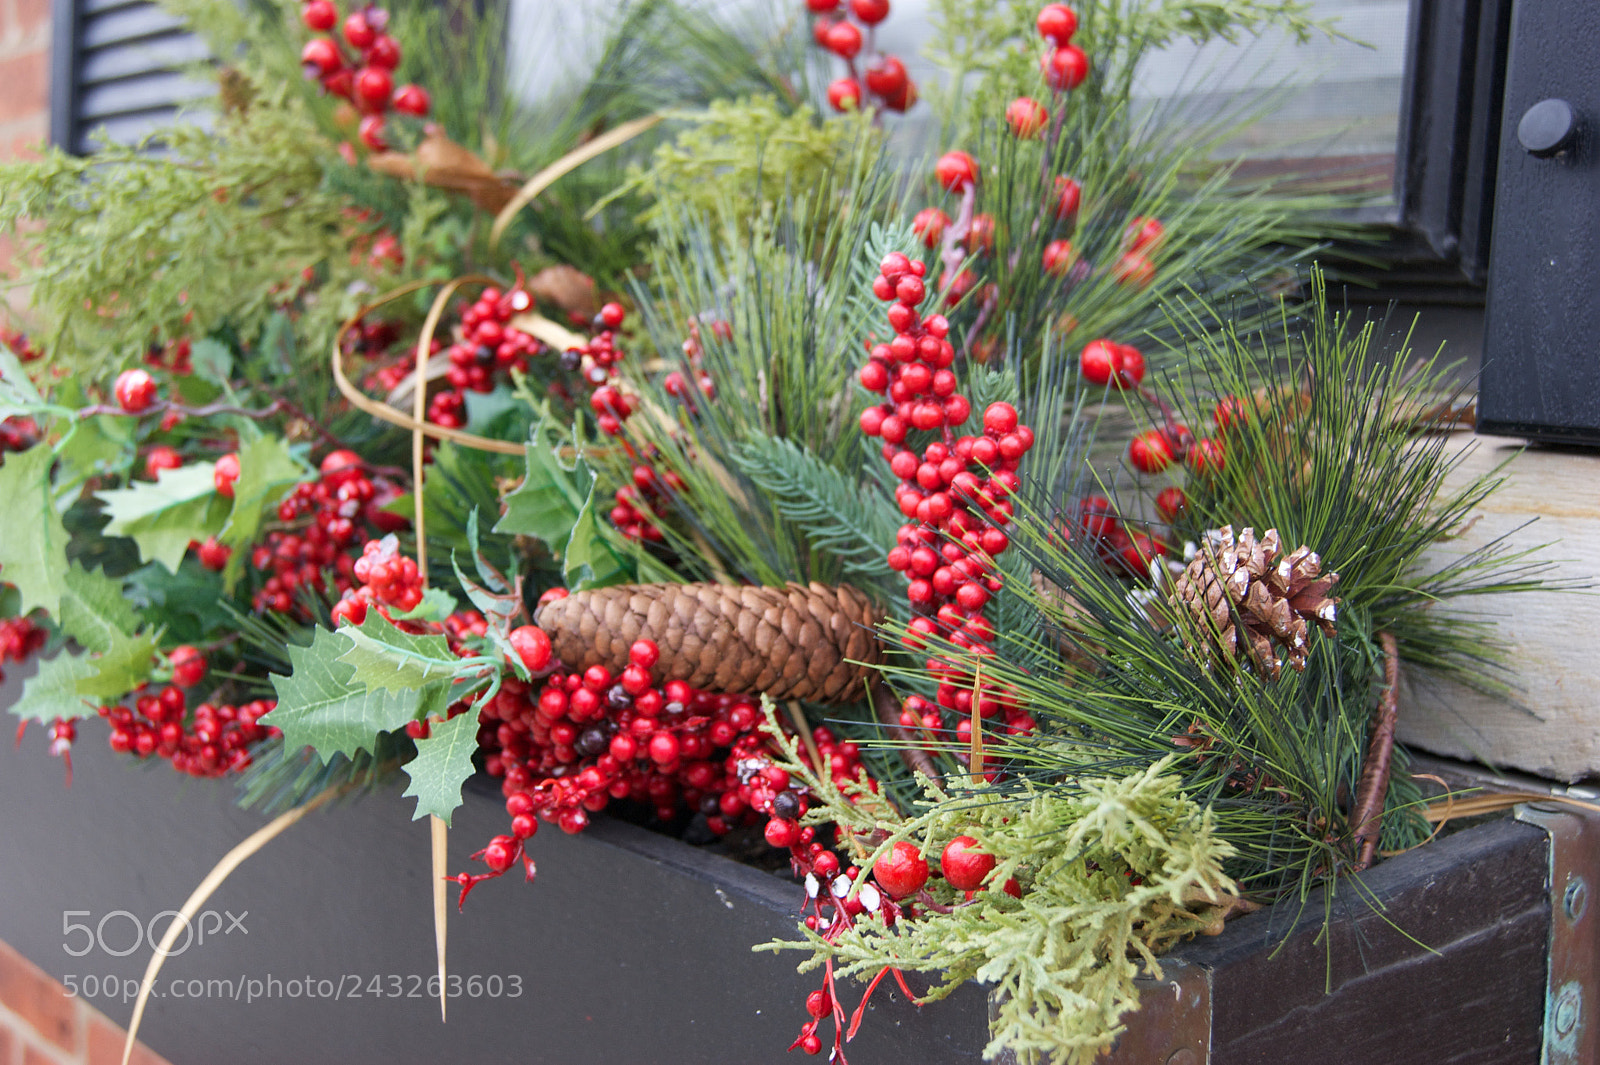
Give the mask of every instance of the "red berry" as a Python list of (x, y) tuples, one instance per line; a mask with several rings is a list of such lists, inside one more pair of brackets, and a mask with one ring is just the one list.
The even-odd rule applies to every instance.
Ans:
[(1073, 264), (1075, 256), (1071, 243), (1065, 240), (1054, 240), (1047, 244), (1042, 255), (1042, 268), (1046, 273), (1056, 276), (1065, 276)]
[(426, 117), (431, 109), (431, 99), (426, 90), (414, 84), (407, 84), (394, 93), (393, 106), (397, 111), (419, 117)]
[(1226, 396), (1217, 403), (1213, 415), (1216, 427), (1219, 432), (1225, 431), (1237, 425), (1244, 425), (1248, 419), (1248, 411), (1244, 403), (1237, 396)]
[(1077, 213), (1080, 205), (1082, 188), (1080, 183), (1074, 179), (1064, 176), (1057, 176), (1054, 182), (1054, 189), (1056, 197), (1055, 215), (1058, 220), (1065, 220)]
[(832, 999), (830, 994), (825, 988), (812, 991), (808, 995), (806, 1001), (806, 1008), (809, 1015), (814, 1018), (820, 1019), (832, 1011)]
[(348, 43), (353, 47), (360, 49), (364, 49), (371, 45), (377, 35), (377, 31), (369, 23), (364, 12), (357, 11), (348, 16), (344, 23), (343, 32)]
[(626, 317), (626, 310), (620, 303), (609, 302), (601, 307), (599, 314), (600, 320), (606, 329), (614, 330), (621, 327)]
[(1187, 498), (1182, 488), (1175, 486), (1169, 486), (1157, 494), (1155, 504), (1158, 512), (1167, 523), (1174, 522), (1187, 505)]
[(1166, 435), (1157, 430), (1149, 430), (1134, 437), (1129, 446), (1129, 462), (1140, 472), (1148, 474), (1158, 473), (1170, 465), (1174, 457), (1173, 447)]
[(1092, 384), (1103, 386), (1110, 382), (1118, 362), (1118, 344), (1108, 339), (1102, 338), (1090, 342), (1084, 349), (1080, 358), (1080, 369), (1084, 378)]
[(825, 14), (835, 11), (839, 5), (839, 0), (806, 0), (807, 6), (811, 12), (819, 14)]
[(1166, 233), (1163, 225), (1158, 219), (1136, 216), (1130, 222), (1124, 232), (1123, 239), (1128, 251), (1154, 250), (1164, 239)]
[(832, 25), (828, 30), (824, 46), (830, 51), (847, 60), (853, 59), (861, 51), (863, 40), (860, 29), (849, 21), (841, 21)]
[(1137, 288), (1145, 288), (1154, 277), (1155, 268), (1152, 262), (1143, 254), (1131, 252), (1121, 256), (1113, 266), (1111, 273), (1113, 278), (1120, 283)]
[(1119, 556), (1122, 564), (1129, 573), (1138, 577), (1145, 577), (1149, 575), (1152, 562), (1166, 552), (1160, 543), (1149, 536), (1141, 533), (1132, 535), (1128, 544), (1122, 548)]
[(332, 29), (337, 22), (337, 7), (329, 0), (313, 0), (302, 9), (302, 20), (306, 27), (316, 32), (326, 32)]
[(1074, 45), (1069, 44), (1057, 49), (1045, 58), (1041, 65), (1048, 84), (1057, 91), (1069, 91), (1079, 86), (1087, 77), (1089, 70), (1089, 61), (1083, 50)]
[(400, 46), (394, 38), (380, 33), (366, 51), (366, 61), (370, 66), (393, 70), (399, 65), (401, 58)]
[(214, 486), (217, 493), (225, 498), (233, 499), (235, 491), (235, 484), (240, 474), (239, 456), (235, 453), (229, 453), (218, 458), (214, 466)]
[(680, 744), (678, 738), (670, 732), (661, 731), (653, 734), (649, 740), (648, 751), (650, 758), (659, 765), (666, 765), (676, 760), (680, 753)]
[(909, 78), (905, 67), (901, 60), (893, 56), (884, 56), (865, 72), (866, 89), (882, 97), (894, 97), (904, 92), (909, 84)]
[(172, 668), (172, 683), (179, 688), (188, 688), (197, 685), (204, 679), (208, 666), (207, 660), (195, 647), (188, 645), (181, 645), (173, 650), (169, 657)]
[(977, 841), (969, 836), (958, 836), (949, 842), (942, 852), (940, 863), (942, 873), (955, 889), (965, 891), (978, 890), (997, 864), (995, 856), (977, 849)]
[(913, 220), (913, 231), (921, 237), (924, 245), (931, 249), (939, 244), (946, 228), (952, 220), (944, 211), (930, 206), (918, 212)]
[(1028, 97), (1018, 97), (1007, 106), (1005, 114), (1006, 120), (1014, 134), (1019, 138), (1028, 139), (1036, 137), (1049, 121), (1049, 113), (1042, 105)]
[(989, 406), (985, 411), (983, 418), (985, 431), (995, 435), (1003, 435), (1016, 429), (1018, 422), (1018, 415), (1016, 410), (1010, 403), (998, 402)]
[(814, 1033), (808, 1033), (799, 1040), (799, 1044), (801, 1048), (806, 1054), (814, 1056), (820, 1054), (822, 1047), (822, 1040)]
[(633, 643), (630, 648), (630, 662), (646, 670), (652, 669), (659, 660), (660, 654), (658, 646), (654, 641), (642, 639)]
[(382, 116), (373, 113), (362, 118), (358, 128), (358, 134), (360, 139), (365, 146), (374, 151), (386, 151), (389, 146), (383, 135), (384, 123)]
[(1221, 472), (1224, 467), (1224, 447), (1221, 441), (1215, 438), (1207, 438), (1195, 442), (1188, 450), (1186, 461), (1191, 470), (1199, 476)]
[(1054, 40), (1059, 44), (1065, 44), (1076, 31), (1078, 24), (1077, 14), (1070, 8), (1060, 3), (1051, 3), (1042, 8), (1037, 17), (1036, 24), (1041, 37)]
[(1119, 383), (1123, 388), (1136, 388), (1142, 381), (1145, 374), (1145, 361), (1138, 349), (1130, 345), (1116, 345), (1117, 356), (1116, 371)]
[(329, 38), (318, 37), (311, 40), (302, 48), (301, 63), (318, 76), (326, 76), (340, 69), (343, 64), (337, 45)]
[(212, 536), (202, 543), (198, 550), (198, 557), (201, 564), (204, 568), (213, 571), (220, 571), (225, 568), (231, 553), (231, 548), (218, 543)]
[(972, 156), (965, 152), (957, 150), (946, 153), (935, 164), (935, 178), (947, 192), (959, 192), (967, 186), (976, 184), (978, 177), (977, 165)]
[(873, 873), (880, 887), (894, 898), (903, 898), (913, 894), (923, 887), (929, 876), (929, 865), (919, 852), (917, 846), (905, 841), (899, 841), (894, 844), (889, 852), (878, 858), (873, 867)]
[(182, 456), (172, 447), (165, 445), (157, 445), (150, 450), (146, 457), (145, 466), (146, 476), (153, 480), (158, 480), (160, 471), (166, 469), (176, 469), (183, 465)]
[(114, 384), (114, 395), (120, 407), (130, 413), (139, 413), (149, 408), (155, 400), (157, 393), (157, 384), (149, 373), (141, 369), (126, 370), (119, 375)]
[(363, 467), (363, 461), (358, 453), (348, 449), (338, 449), (328, 454), (320, 463), (319, 471), (325, 480), (329, 480), (341, 485), (359, 474)]
[(354, 84), (356, 103), (364, 110), (376, 113), (387, 107), (393, 90), (393, 78), (388, 70), (376, 67), (367, 67), (357, 73)]
[(494, 873), (503, 873), (515, 863), (517, 845), (515, 840), (508, 836), (496, 836), (484, 850), (482, 858)]
[(837, 111), (842, 112), (858, 109), (862, 96), (860, 84), (852, 78), (842, 77), (830, 83), (827, 93), (829, 104)]
[(889, 0), (850, 0), (850, 9), (857, 19), (868, 25), (875, 25), (883, 20), (888, 16), (890, 9)]
[(800, 827), (797, 822), (791, 819), (773, 817), (767, 823), (764, 833), (767, 842), (772, 846), (778, 848), (787, 848), (792, 846), (798, 839)]
[(543, 670), (549, 665), (552, 655), (552, 649), (549, 637), (542, 629), (532, 625), (525, 625), (512, 630), (509, 634), (508, 641), (521, 659), (524, 665), (530, 672), (537, 673)]

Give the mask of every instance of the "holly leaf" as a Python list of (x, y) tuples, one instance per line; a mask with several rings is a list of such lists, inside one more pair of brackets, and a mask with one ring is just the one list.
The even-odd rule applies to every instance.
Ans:
[(21, 597), (21, 613), (41, 607), (53, 616), (59, 616), (62, 595), (67, 592), (66, 577), (68, 569), (65, 553), (68, 537), (60, 515), (52, 500), (50, 474), (53, 457), (50, 447), (40, 446), (8, 454), (0, 465), (0, 496), (10, 511), (4, 535), (0, 537), (0, 579), (16, 585)]
[(432, 814), (439, 817), (448, 825), (454, 809), (461, 805), (461, 786), (474, 771), (472, 756), (476, 749), (480, 711), (475, 707), (454, 718), (432, 725), (429, 738), (416, 741), (417, 756), (402, 767), (411, 779), (403, 795), (418, 799), (413, 821)]
[(521, 438), (527, 431), (532, 412), (526, 403), (508, 388), (501, 388), (485, 394), (468, 389), (465, 400), (468, 431), (487, 437), (513, 441)]
[(0, 420), (17, 415), (27, 415), (47, 406), (40, 394), (34, 386), (17, 356), (4, 345), (0, 345)]
[(431, 683), (453, 680), (461, 660), (450, 651), (447, 641), (440, 635), (415, 635), (404, 632), (387, 620), (375, 609), (369, 609), (361, 626), (345, 626), (339, 631), (352, 645), (338, 658), (353, 667), (355, 683), (374, 689), (397, 690), (421, 688)]
[(106, 415), (100, 415), (78, 421), (73, 432), (62, 441), (58, 453), (62, 468), (58, 478), (58, 486), (73, 487), (81, 485), (91, 477), (122, 470), (131, 460), (136, 447), (133, 429), (134, 420)]
[(105, 699), (121, 698), (150, 677), (157, 644), (156, 636), (148, 631), (132, 636), (119, 632), (113, 632), (110, 645), (99, 655), (90, 661), (93, 671), (91, 675), (78, 679), (76, 687), (77, 694)]
[(190, 362), (194, 375), (218, 385), (223, 385), (230, 379), (235, 357), (227, 346), (212, 338), (202, 338), (191, 345)]
[(629, 570), (626, 560), (612, 546), (596, 515), (593, 484), (562, 552), (563, 576), (567, 587), (574, 591), (616, 584), (628, 578)]
[(90, 652), (107, 653), (118, 641), (139, 628), (140, 620), (133, 606), (124, 594), (122, 582), (107, 576), (102, 572), (86, 570), (75, 560), (66, 574), (67, 593), (62, 597), (59, 618), (60, 628)]
[(250, 553), (246, 548), (257, 538), (264, 510), (278, 503), (286, 486), (299, 482), (305, 476), (306, 470), (291, 454), (283, 440), (275, 436), (263, 435), (242, 445), (239, 452), (240, 475), (236, 482), (233, 506), (226, 524), (218, 535), (219, 541), (235, 549), (224, 572), (225, 588), (231, 592), (243, 570)]
[(532, 439), (525, 449), (526, 473), (522, 485), (503, 498), (503, 514), (492, 531), (497, 533), (532, 536), (542, 541), (554, 551), (568, 540), (593, 486), (594, 476), (588, 466), (580, 461), (570, 468), (561, 464), (554, 435), (542, 424), (533, 430)]
[(40, 661), (37, 672), (25, 681), (20, 698), (10, 707), (11, 713), (24, 720), (52, 723), (57, 719), (87, 716), (91, 709), (77, 689), (78, 682), (94, 675), (95, 667), (86, 654), (63, 651), (52, 658)]
[(157, 482), (134, 482), (127, 488), (96, 493), (111, 519), (103, 532), (107, 535), (131, 537), (138, 545), (142, 561), (158, 561), (175, 573), (191, 541), (202, 541), (219, 533), (228, 516), (228, 502), (214, 490), (214, 463), (204, 462), (159, 472)]
[(223, 605), (226, 601), (220, 574), (206, 569), (190, 558), (174, 573), (159, 564), (151, 563), (129, 574), (125, 581), (127, 602), (149, 623), (165, 629), (168, 637), (180, 643), (198, 643), (220, 630), (236, 631), (237, 627)]
[(262, 717), (262, 721), (282, 729), (286, 746), (294, 751), (309, 746), (325, 763), (338, 753), (352, 758), (359, 750), (373, 750), (376, 738), (428, 713), (443, 713), (448, 686), (439, 683), (421, 689), (375, 690), (354, 680), (354, 668), (338, 659), (350, 648), (349, 627), (334, 631), (318, 628), (309, 647), (288, 646), (291, 674), (270, 676), (277, 695), (277, 707)]

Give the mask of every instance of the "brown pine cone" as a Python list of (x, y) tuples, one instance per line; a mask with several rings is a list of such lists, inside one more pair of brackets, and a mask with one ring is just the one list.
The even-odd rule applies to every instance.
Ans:
[(630, 647), (637, 639), (653, 639), (662, 654), (655, 674), (710, 691), (767, 695), (776, 700), (800, 699), (815, 702), (852, 702), (863, 697), (882, 652), (875, 628), (883, 615), (864, 594), (852, 587), (790, 584), (783, 588), (696, 583), (629, 585), (578, 592), (546, 604), (538, 610), (535, 621), (550, 636), (555, 654), (567, 669), (580, 670), (599, 663), (617, 673), (628, 664)]
[(1203, 648), (1208, 660), (1232, 663), (1244, 654), (1262, 675), (1276, 680), (1285, 661), (1298, 672), (1306, 667), (1310, 623), (1316, 624), (1327, 636), (1335, 634), (1336, 599), (1327, 595), (1338, 579), (1338, 573), (1321, 574), (1321, 558), (1304, 545), (1285, 555), (1276, 529), (1267, 530), (1258, 541), (1252, 528), (1244, 528), (1236, 540), (1231, 525), (1207, 534), (1207, 541), (1170, 588), (1171, 599), (1194, 624), (1184, 627), (1189, 644)]

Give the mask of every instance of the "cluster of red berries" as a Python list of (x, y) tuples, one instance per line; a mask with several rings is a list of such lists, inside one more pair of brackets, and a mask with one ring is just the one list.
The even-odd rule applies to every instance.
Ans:
[(1049, 87), (1057, 93), (1076, 89), (1087, 77), (1091, 66), (1085, 51), (1070, 41), (1078, 27), (1078, 17), (1075, 11), (1063, 4), (1052, 3), (1044, 6), (1037, 16), (1036, 25), (1040, 35), (1049, 43), (1049, 48), (1041, 58), (1040, 66)]
[(686, 487), (682, 479), (675, 471), (670, 470), (660, 473), (646, 461), (635, 465), (631, 472), (632, 483), (619, 486), (614, 493), (615, 504), (609, 513), (610, 520), (627, 539), (659, 542), (664, 537), (654, 519), (665, 514), (671, 495), (684, 493)]
[(166, 345), (154, 344), (148, 348), (144, 357), (144, 362), (153, 368), (167, 372), (177, 376), (186, 376), (192, 373), (192, 341), (186, 337)]
[(391, 610), (401, 613), (413, 611), (423, 600), (425, 579), (414, 559), (399, 553), (397, 539), (391, 534), (379, 540), (371, 540), (364, 545), (362, 555), (353, 563), (352, 573), (361, 586), (347, 590), (331, 612), (335, 626), (345, 621), (358, 625), (364, 623), (369, 606), (376, 604), (387, 618)]
[(589, 405), (596, 418), (597, 428), (606, 435), (620, 436), (622, 425), (634, 412), (636, 400), (624, 393), (613, 383), (618, 377), (618, 365), (626, 354), (618, 344), (618, 332), (626, 320), (626, 312), (621, 304), (610, 302), (603, 306), (594, 321), (596, 332), (584, 345), (566, 349), (558, 362), (562, 370), (577, 375), (590, 390)]
[(469, 391), (484, 393), (492, 391), (497, 379), (515, 368), (523, 372), (542, 347), (536, 338), (510, 324), (513, 317), (532, 308), (535, 301), (519, 279), (512, 288), (504, 292), (494, 287), (485, 288), (475, 301), (462, 314), (460, 338), (448, 348), (449, 368), (445, 376), (450, 389), (438, 391), (430, 400), (427, 415), (429, 421), (447, 428), (459, 428), (465, 424), (465, 394)]
[[(258, 724), (258, 720), (276, 706), (275, 700), (259, 700), (240, 705), (202, 703), (189, 714), (187, 697), (179, 684), (179, 668), (174, 663), (174, 683), (153, 694), (146, 689), (137, 694), (133, 709), (121, 704), (99, 707), (98, 712), (111, 725), (110, 747), (120, 753), (133, 753), (142, 758), (154, 756), (169, 760), (176, 771), (199, 777), (215, 777), (245, 769), (252, 761), (251, 748), (259, 742), (282, 735), (278, 729)], [(203, 658), (198, 665), (202, 676), (205, 668)]]
[(25, 364), (42, 358), (44, 354), (43, 350), (35, 346), (28, 335), (20, 331), (7, 328), (0, 328), (0, 345), (11, 351), (21, 363)]
[[(0, 619), (0, 662), (23, 662), (44, 646), (48, 635), (45, 629), (35, 624), (27, 616)], [(4, 681), (4, 671), (0, 668), (0, 681)]]
[(1194, 475), (1207, 476), (1222, 471), (1225, 460), (1224, 436), (1230, 428), (1239, 424), (1246, 414), (1245, 406), (1235, 397), (1226, 397), (1217, 403), (1213, 413), (1216, 435), (1197, 439), (1189, 428), (1168, 415), (1163, 426), (1136, 435), (1130, 443), (1127, 461), (1141, 474), (1155, 474), (1164, 471), (1175, 462), (1183, 462)]
[[(955, 437), (951, 429), (966, 422), (971, 404), (957, 389), (947, 323), (938, 314), (921, 321), (915, 308), (925, 295), (919, 262), (893, 252), (882, 261), (873, 289), (878, 298), (892, 301), (887, 316), (897, 336), (889, 343), (875, 345), (859, 379), (870, 392), (888, 392), (888, 403), (866, 409), (860, 421), (863, 433), (884, 439), (883, 453), (897, 479), (896, 501), (907, 518), (888, 557), (889, 566), (908, 575), (907, 597), (918, 616), (911, 622), (911, 634), (922, 646), (929, 637), (942, 637), (975, 656), (992, 654), (993, 628), (983, 611), (1000, 584), (995, 559), (1010, 546), (1004, 527), (1013, 517), (1009, 497), (1021, 487), (1016, 468), (1033, 443), (1033, 434), (1010, 404), (994, 403), (983, 414), (983, 435)], [(987, 718), (1005, 712), (1007, 726), (1015, 732), (1032, 728), (1033, 721), (1011, 696), (969, 674), (968, 668), (935, 655), (927, 665), (939, 680), (938, 705), (971, 716), (976, 688), (979, 716)], [(902, 713), (903, 724), (932, 728), (942, 725), (938, 708), (915, 696)], [(918, 450), (906, 444), (911, 430), (941, 433)]]
[(1103, 386), (1114, 383), (1120, 389), (1136, 389), (1143, 382), (1146, 367), (1142, 353), (1134, 346), (1116, 342), (1107, 338), (1099, 338), (1086, 345), (1080, 357), (1080, 370), (1084, 379), (1094, 385)]
[(332, 32), (339, 21), (338, 6), (331, 0), (306, 0), (301, 11), (302, 22), (314, 32), (329, 34), (312, 38), (303, 48), (301, 58), (306, 77), (318, 79), (326, 92), (349, 100), (363, 115), (359, 127), (360, 140), (370, 149), (381, 152), (389, 147), (384, 137), (386, 115), (390, 110), (417, 117), (425, 117), (432, 107), (427, 91), (411, 83), (396, 89), (393, 73), (402, 60), (399, 42), (385, 32), (390, 17), (386, 10), (370, 5), (349, 14), (340, 28), (345, 44), (356, 53), (353, 58)]
[(874, 47), (876, 27), (889, 16), (890, 0), (806, 0), (806, 6), (814, 17), (812, 27), (815, 43), (845, 62), (849, 74), (832, 82), (827, 89), (828, 102), (837, 111), (853, 110), (868, 105), (896, 112), (906, 112), (917, 101), (917, 90), (903, 62), (893, 55), (878, 53)]
[[(699, 391), (708, 401), (716, 398), (715, 382), (704, 368), (704, 347), (699, 319), (691, 318), (688, 324), (688, 336), (683, 343), (682, 348)], [(663, 379), (663, 389), (669, 395), (689, 405), (691, 412), (694, 408), (694, 399), (688, 378), (681, 372), (675, 370), (668, 373)], [(712, 334), (724, 342), (732, 338), (732, 325), (724, 319), (714, 319), (711, 323)]]
[(269, 531), (266, 542), (253, 547), (251, 561), (257, 571), (270, 574), (255, 595), (256, 610), (293, 614), (300, 610), (294, 599), (303, 585), (325, 594), (330, 570), (335, 590), (342, 595), (356, 585), (354, 549), (369, 541), (369, 528), (385, 533), (407, 526), (407, 519), (381, 509), (399, 495), (391, 483), (369, 475), (360, 457), (351, 451), (337, 450), (323, 459), (318, 480), (300, 483), (278, 506), (277, 518), (289, 528)]

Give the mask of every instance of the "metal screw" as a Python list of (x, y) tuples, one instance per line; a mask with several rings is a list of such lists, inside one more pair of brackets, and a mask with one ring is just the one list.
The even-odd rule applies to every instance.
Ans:
[(1569, 1035), (1577, 1025), (1581, 1010), (1580, 990), (1570, 985), (1562, 991), (1556, 1004), (1554, 1016), (1554, 1026), (1559, 1035)]
[(1587, 897), (1587, 889), (1583, 878), (1579, 876), (1571, 876), (1563, 895), (1563, 905), (1565, 914), (1569, 921), (1577, 921), (1585, 912)]
[(1166, 1065), (1199, 1065), (1199, 1058), (1193, 1049), (1185, 1047), (1175, 1050), (1166, 1060)]

